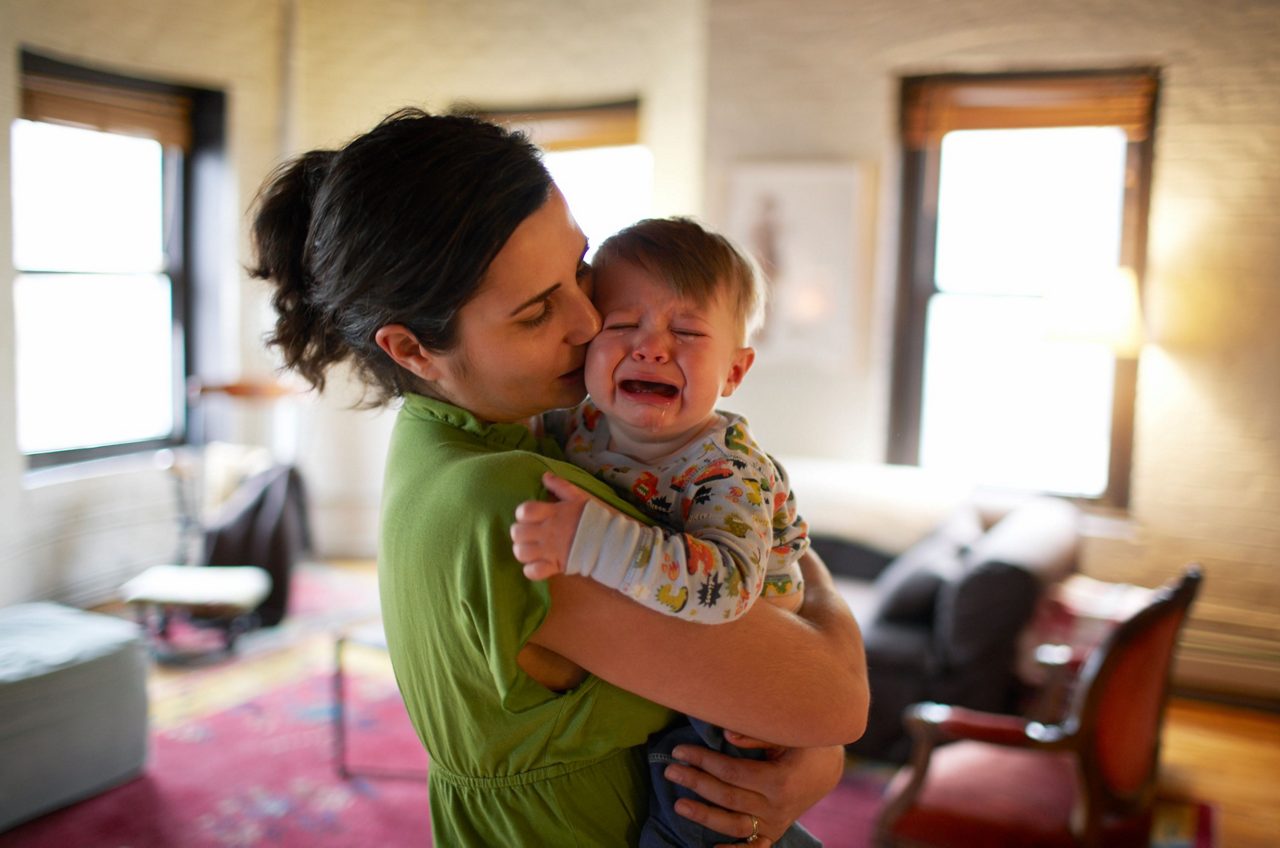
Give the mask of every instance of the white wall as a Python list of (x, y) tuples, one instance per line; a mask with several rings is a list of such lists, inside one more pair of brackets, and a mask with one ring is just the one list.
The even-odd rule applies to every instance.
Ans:
[(712, 0), (710, 9), (708, 206), (720, 221), (727, 174), (736, 161), (754, 159), (830, 159), (868, 162), (881, 174), (874, 277), (855, 358), (837, 375), (783, 371), (759, 362), (734, 402), (748, 414), (762, 442), (779, 451), (856, 459), (883, 457), (898, 218), (897, 80), (914, 74), (1160, 66), (1163, 72), (1157, 123), (1146, 290), (1152, 342), (1142, 356), (1138, 387), (1132, 507), (1110, 534), (1089, 538), (1084, 569), (1098, 577), (1155, 585), (1193, 559), (1205, 564), (1207, 577), (1187, 638), (1180, 672), (1186, 682), (1280, 697), (1280, 333), (1280, 233), (1274, 204), (1280, 188), (1280, 7), (1270, 0), (910, 0)]

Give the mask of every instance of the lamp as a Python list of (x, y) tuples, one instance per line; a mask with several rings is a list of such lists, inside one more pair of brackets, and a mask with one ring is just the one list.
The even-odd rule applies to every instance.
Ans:
[(1137, 359), (1144, 340), (1144, 333), (1136, 273), (1131, 268), (1119, 267), (1111, 273), (1052, 287), (1046, 298), (1048, 309), (1048, 337), (1064, 341), (1099, 343), (1109, 347), (1118, 359)]

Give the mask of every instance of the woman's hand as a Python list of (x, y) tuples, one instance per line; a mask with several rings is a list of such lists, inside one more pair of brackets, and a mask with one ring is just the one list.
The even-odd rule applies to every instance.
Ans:
[(683, 745), (675, 747), (673, 755), (685, 764), (673, 764), (664, 771), (668, 779), (697, 793), (708, 803), (683, 799), (676, 802), (676, 813), (716, 831), (746, 840), (756, 833), (756, 848), (770, 848), (801, 815), (829, 793), (836, 786), (843, 772), (844, 756), (843, 746), (812, 748), (781, 748), (726, 731), (726, 739), (739, 747), (767, 749), (769, 759), (762, 761), (730, 757), (701, 746)]

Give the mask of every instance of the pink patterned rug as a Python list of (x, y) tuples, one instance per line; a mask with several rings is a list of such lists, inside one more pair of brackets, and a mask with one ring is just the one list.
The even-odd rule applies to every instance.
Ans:
[[(330, 678), (319, 675), (285, 686), (232, 708), (153, 734), (148, 763), (143, 776), (79, 804), (44, 816), (0, 836), (3, 848), (118, 848), (213, 848), (217, 846), (309, 846), (320, 847), (430, 845), (426, 781), (341, 779), (334, 769)], [(382, 682), (354, 679), (349, 711), (350, 762), (423, 769), (427, 759), (409, 725), (398, 695)], [(376, 691), (361, 693), (367, 682)]]

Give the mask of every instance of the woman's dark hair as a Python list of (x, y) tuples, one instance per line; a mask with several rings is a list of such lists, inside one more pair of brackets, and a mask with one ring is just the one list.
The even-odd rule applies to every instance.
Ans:
[(373, 340), (377, 329), (388, 324), (404, 324), (429, 350), (446, 351), (456, 345), (457, 312), (476, 294), (485, 271), (517, 226), (547, 200), (552, 182), (537, 150), (523, 135), (471, 117), (431, 115), (413, 108), (396, 112), (339, 150), (310, 151), (283, 165), (266, 180), (256, 201), (252, 230), (255, 258), (250, 274), (274, 284), (275, 327), (267, 341), (281, 350), (285, 366), (298, 372), (318, 389), (323, 389), (328, 367), (349, 360), (375, 395), (374, 406), (414, 389), (414, 378), (386, 355)]

